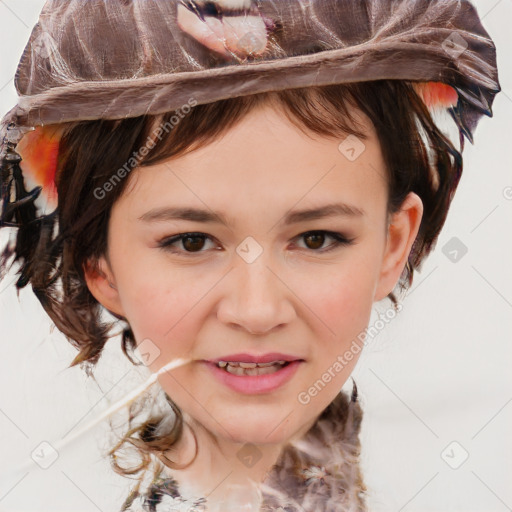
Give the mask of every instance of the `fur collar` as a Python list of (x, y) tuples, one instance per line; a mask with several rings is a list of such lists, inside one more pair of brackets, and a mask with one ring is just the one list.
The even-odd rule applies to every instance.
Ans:
[[(354, 380), (351, 398), (342, 390), (332, 403), (325, 409), (316, 422), (304, 437), (287, 445), (260, 488), (263, 500), (260, 507), (260, 512), (367, 512), (365, 493), (367, 489), (363, 481), (359, 464), (360, 444), (359, 436), (362, 417), (362, 410), (357, 399), (357, 388)], [(162, 477), (160, 472), (145, 492), (133, 492), (126, 500), (120, 512), (163, 512), (176, 511), (199, 512), (208, 511), (207, 498), (199, 498), (195, 500), (186, 499), (181, 495), (176, 481), (171, 477)]]

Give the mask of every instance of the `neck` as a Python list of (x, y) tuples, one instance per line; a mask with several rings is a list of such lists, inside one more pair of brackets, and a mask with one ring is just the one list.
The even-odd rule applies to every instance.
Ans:
[[(303, 512), (317, 512), (327, 510), (339, 512), (366, 512), (366, 491), (359, 464), (360, 444), (359, 435), (363, 412), (357, 399), (357, 389), (354, 381), (352, 397), (340, 392), (335, 399), (318, 418), (314, 418), (311, 425), (306, 425), (283, 445), (269, 444), (256, 446), (250, 443), (237, 442), (216, 436), (184, 415), (185, 425), (182, 439), (165, 455), (177, 464), (185, 465), (191, 461), (195, 452), (195, 442), (187, 423), (191, 426), (197, 437), (199, 449), (196, 459), (185, 469), (165, 468), (164, 474), (177, 482), (180, 495), (186, 499), (206, 498), (209, 512), (227, 512), (243, 510), (276, 510), (280, 507)], [(262, 458), (255, 462), (245, 461), (243, 455), (252, 451)]]
[[(235, 442), (231, 439), (216, 435), (184, 413), (184, 427), (182, 437), (175, 447), (164, 454), (170, 459), (180, 465), (184, 465), (191, 461), (196, 451), (196, 442), (190, 430), (192, 428), (197, 439), (198, 446), (196, 458), (187, 468), (176, 470), (166, 467), (165, 472), (176, 480), (184, 495), (207, 497), (210, 507), (216, 503), (225, 505), (226, 496), (229, 496), (229, 506), (236, 500), (235, 496), (240, 496), (240, 506), (249, 501), (259, 506), (260, 494), (256, 487), (264, 481), (281, 454), (285, 446), (291, 439), (279, 444), (256, 444), (245, 442)], [(309, 431), (316, 421), (316, 416), (291, 438), (299, 439)]]

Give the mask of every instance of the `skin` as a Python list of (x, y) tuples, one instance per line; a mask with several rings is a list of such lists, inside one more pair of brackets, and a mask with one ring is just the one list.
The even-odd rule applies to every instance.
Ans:
[[(276, 108), (267, 105), (254, 110), (224, 136), (205, 147), (156, 165), (132, 171), (126, 190), (113, 207), (109, 223), (108, 254), (85, 269), (89, 290), (106, 308), (128, 319), (137, 341), (149, 338), (161, 353), (148, 367), (154, 372), (176, 357), (191, 357), (195, 361), (158, 377), (162, 387), (181, 409), (197, 435), (200, 449), (196, 460), (188, 469), (173, 472), (174, 477), (213, 499), (223, 499), (230, 484), (262, 481), (286, 442), (304, 435), (337, 394), (355, 367), (361, 351), (307, 404), (300, 404), (297, 397), (322, 376), (368, 325), (373, 303), (386, 297), (397, 283), (417, 233), (423, 211), (420, 197), (410, 192), (398, 213), (388, 219), (386, 173), (378, 139), (369, 120), (360, 113), (354, 113), (366, 129), (365, 151), (352, 162), (337, 149), (346, 136), (335, 138), (303, 133)], [(305, 360), (291, 380), (274, 392), (261, 395), (239, 394), (220, 383), (197, 361), (240, 352), (259, 354), (276, 351), (295, 355)], [(186, 220), (142, 221), (138, 219), (151, 209), (181, 205), (225, 213), (230, 226)], [(327, 217), (286, 226), (280, 223), (287, 212), (343, 202), (363, 210), (365, 214)], [(238, 255), (236, 248), (250, 235), (264, 251), (250, 264)], [(187, 430), (182, 442), (168, 456), (186, 464), (194, 455), (194, 442)], [(188, 231), (205, 233), (211, 238), (174, 242), (175, 253), (158, 246), (159, 241)], [(248, 442), (255, 444), (262, 458), (251, 468), (246, 468), (235, 455)], [(334, 247), (335, 240), (326, 234), (324, 240), (300, 235), (313, 230), (331, 230), (354, 240), (351, 244)]]

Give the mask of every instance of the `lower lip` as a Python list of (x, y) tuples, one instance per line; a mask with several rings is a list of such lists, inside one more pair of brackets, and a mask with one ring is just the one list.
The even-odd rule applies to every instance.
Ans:
[(290, 363), (281, 369), (275, 372), (270, 374), (251, 376), (244, 376), (234, 375), (219, 367), (215, 364), (210, 362), (204, 361), (206, 365), (218, 380), (235, 391), (247, 394), (261, 394), (271, 392), (277, 389), (291, 379), (297, 370), (299, 366), (303, 361), (295, 361)]

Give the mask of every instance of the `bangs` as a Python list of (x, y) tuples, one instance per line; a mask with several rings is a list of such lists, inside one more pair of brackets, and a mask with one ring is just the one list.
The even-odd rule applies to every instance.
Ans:
[(351, 135), (364, 139), (366, 135), (363, 126), (353, 117), (353, 107), (361, 110), (360, 105), (364, 100), (352, 84), (302, 88), (268, 92), (221, 100), (214, 103), (200, 105), (194, 108), (188, 107), (196, 102), (192, 98), (177, 110), (160, 115), (147, 117), (147, 121), (142, 138), (142, 145), (148, 148), (147, 154), (139, 160), (139, 166), (150, 166), (170, 158), (180, 156), (205, 146), (226, 133), (254, 109), (265, 106), (273, 106), (280, 111), (298, 128), (307, 135), (315, 134), (333, 138)]

